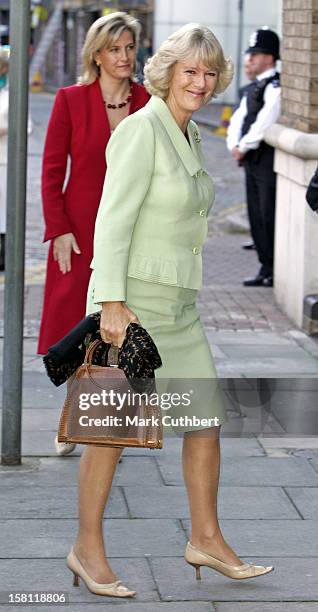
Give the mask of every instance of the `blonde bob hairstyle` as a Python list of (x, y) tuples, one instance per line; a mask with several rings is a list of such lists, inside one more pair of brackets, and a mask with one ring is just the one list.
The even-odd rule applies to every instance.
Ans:
[(88, 85), (94, 82), (100, 76), (100, 70), (96, 64), (95, 55), (104, 48), (110, 48), (114, 43), (121, 36), (123, 32), (127, 31), (131, 33), (136, 47), (138, 46), (141, 28), (139, 21), (125, 12), (115, 12), (108, 15), (101, 17), (94, 22), (89, 29), (86, 36), (82, 52), (82, 68), (81, 75), (79, 79), (79, 83)]
[(185, 25), (169, 36), (167, 40), (163, 42), (154, 56), (149, 59), (144, 69), (145, 79), (144, 84), (149, 93), (165, 100), (168, 96), (173, 67), (177, 61), (184, 61), (190, 57), (196, 60), (200, 60), (209, 68), (218, 71), (218, 78), (216, 87), (212, 97), (215, 97), (226, 89), (232, 80), (234, 72), (232, 58), (225, 58), (221, 45), (215, 36), (209, 28), (195, 23), (191, 23)]

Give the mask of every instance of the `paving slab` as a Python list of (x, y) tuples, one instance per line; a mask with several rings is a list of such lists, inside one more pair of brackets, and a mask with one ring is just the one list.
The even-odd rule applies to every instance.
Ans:
[(267, 602), (248, 602), (223, 603), (216, 602), (214, 604), (216, 612), (318, 612), (318, 603), (303, 602), (305, 603), (298, 602), (276, 601), (271, 603)]
[[(258, 456), (265, 456), (265, 452), (262, 446), (258, 441), (257, 437), (253, 435), (241, 437), (236, 437), (233, 435), (228, 435), (221, 431), (221, 438), (220, 438), (222, 453), (224, 457), (227, 456), (247, 456), (251, 457)], [(163, 448), (160, 450), (150, 451), (150, 456), (161, 457), (169, 456), (172, 460), (176, 459), (180, 459), (182, 451), (183, 439), (178, 436), (165, 436)], [(125, 449), (125, 455), (136, 455), (141, 454), (149, 457), (149, 449)]]
[(238, 436), (244, 436), (252, 434), (257, 437), (262, 435), (279, 437), (284, 436), (296, 436), (301, 437), (309, 435), (312, 436), (318, 434), (318, 421), (315, 407), (308, 408), (308, 412), (292, 411), (288, 414), (280, 416), (280, 410), (269, 404), (261, 407), (247, 407), (243, 405), (235, 404), (232, 410), (227, 410), (228, 422), (222, 428), (225, 434), (232, 432)]
[[(249, 560), (257, 564), (274, 565), (274, 571), (262, 577), (243, 581), (232, 580), (208, 568), (201, 568), (202, 581), (196, 581), (194, 568), (185, 563), (183, 559), (178, 558), (160, 559), (151, 559), (151, 565), (160, 596), (164, 600), (170, 598), (174, 600), (210, 601), (225, 602), (236, 601), (240, 602), (251, 601), (258, 602), (269, 601), (314, 601), (318, 599), (318, 568), (310, 558), (299, 560), (299, 558), (282, 559), (278, 557), (275, 559), (263, 557), (262, 560), (254, 557)], [(251, 608), (258, 612), (263, 612), (263, 608)], [(301, 570), (301, 582), (298, 578)], [(246, 610), (241, 607), (242, 612)]]
[(289, 337), (285, 337), (284, 334), (279, 334), (268, 331), (264, 332), (251, 330), (238, 332), (234, 331), (214, 331), (207, 329), (207, 335), (211, 345), (217, 345), (225, 352), (224, 347), (228, 345), (234, 346), (245, 347), (257, 345), (262, 347), (267, 346), (275, 347), (288, 346), (297, 346), (296, 342)]
[(21, 486), (23, 485), (32, 487), (35, 486), (74, 486), (77, 482), (79, 463), (79, 457), (71, 456), (59, 457), (23, 458), (23, 462), (21, 466), (17, 467), (0, 466), (0, 480), (2, 486), (10, 485)]
[(43, 431), (56, 432), (58, 426), (59, 420), (61, 413), (61, 406), (54, 408), (48, 408), (42, 407), (39, 411), (39, 409), (28, 408), (24, 408), (22, 412), (22, 426), (24, 432)]
[[(41, 430), (30, 431), (24, 430), (22, 433), (22, 452), (23, 456), (36, 457), (57, 457), (54, 442), (55, 436), (57, 435), (58, 425), (58, 421), (55, 426), (53, 426), (51, 430), (39, 429)], [(78, 444), (72, 455), (78, 457), (82, 454), (83, 446)]]
[[(71, 455), (63, 457), (54, 456), (50, 457), (42, 457), (37, 461), (34, 457), (33, 469), (27, 469), (5, 468), (0, 466), (0, 477), (2, 485), (15, 485), (46, 486), (71, 486), (77, 484), (78, 471), (79, 467), (79, 457)], [(114, 485), (123, 486), (127, 486), (143, 482), (144, 486), (157, 484), (161, 485), (163, 482), (154, 457), (150, 455), (152, 451), (148, 450), (148, 456), (130, 457), (124, 455), (121, 463), (119, 463), (114, 480)]]
[(287, 434), (282, 437), (264, 436), (262, 435), (257, 438), (259, 443), (264, 449), (268, 454), (269, 449), (286, 449), (290, 451), (305, 449), (318, 449), (318, 436), (313, 437), (311, 436), (291, 436)]
[[(189, 603), (185, 602), (162, 602), (154, 603), (153, 601), (144, 603), (138, 595), (132, 600), (128, 600), (127, 603), (122, 604), (118, 602), (113, 598), (94, 596), (96, 598), (104, 600), (93, 604), (89, 603), (71, 603), (67, 606), (59, 605), (57, 608), (58, 612), (77, 612), (77, 610), (88, 612), (97, 612), (107, 607), (107, 612), (137, 612), (215, 612), (215, 608), (211, 602), (196, 602), (195, 611), (193, 607), (193, 602)], [(33, 612), (52, 612), (52, 606), (46, 607), (42, 606), (28, 607)], [(23, 606), (14, 606), (10, 605), (10, 612), (21, 612)], [(0, 611), (4, 610), (4, 606), (0, 605)], [(133, 603), (139, 599), (141, 603)], [(8, 611), (6, 606), (5, 612)]]
[(253, 378), (246, 378), (251, 388), (255, 388), (261, 390), (264, 388), (267, 390), (269, 389), (273, 392), (284, 391), (296, 391), (301, 392), (314, 391), (318, 392), (318, 377), (304, 377), (306, 376), (292, 378), (287, 375), (282, 377), (277, 376), (257, 379)]
[(221, 440), (221, 452), (223, 457), (234, 457), (249, 456), (247, 457), (264, 456), (265, 454), (264, 449), (255, 437), (248, 437), (244, 436), (243, 438), (239, 437), (227, 436), (226, 437), (222, 431)]
[(276, 391), (271, 400), (270, 408), (272, 413), (281, 424), (285, 431), (292, 435), (314, 435), (318, 436), (318, 422), (317, 399), (317, 390), (308, 391)]
[(232, 408), (227, 410), (228, 421), (222, 426), (223, 434), (226, 435), (234, 435), (243, 437), (252, 435), (256, 436), (262, 433), (269, 435), (282, 435), (286, 432), (274, 415), (254, 407), (248, 411), (244, 406), (242, 407), (233, 404)]
[(237, 376), (244, 376), (258, 378), (264, 378), (277, 377), (281, 376), (285, 377), (287, 372), (289, 377), (292, 375), (299, 376), (305, 374), (311, 378), (318, 375), (318, 361), (304, 353), (296, 359), (286, 357), (276, 358), (274, 352), (272, 352), (272, 357), (255, 357), (245, 358), (244, 362), (240, 356), (236, 358), (233, 357), (218, 361), (218, 372), (222, 377)]
[(317, 474), (318, 472), (318, 458), (312, 458), (310, 461), (310, 463), (315, 471), (316, 471)]
[[(253, 457), (252, 461), (249, 457), (223, 457), (221, 461), (221, 477), (220, 481), (222, 485), (233, 486), (318, 486), (317, 474), (308, 461), (298, 457), (291, 456), (285, 462), (277, 458), (267, 457)], [(179, 461), (170, 462), (169, 457), (162, 456), (158, 456), (156, 460), (159, 466), (165, 484), (170, 485), (179, 485), (183, 483), (181, 464)]]
[(307, 460), (299, 457), (290, 457), (288, 461), (267, 457), (256, 457), (251, 460), (242, 456), (241, 458), (224, 458), (221, 464), (221, 484), (228, 485), (285, 486), (318, 486), (317, 476)]
[[(257, 437), (252, 434), (243, 437), (232, 434), (226, 434), (221, 431), (221, 443), (224, 456), (236, 456), (237, 453), (240, 456), (265, 456), (264, 448), (262, 450), (262, 445), (257, 442)], [(132, 448), (128, 448), (124, 450), (125, 456), (146, 456), (152, 458), (169, 460), (170, 457), (172, 462), (181, 460), (183, 440), (182, 435), (176, 435), (173, 433), (168, 432), (164, 439), (163, 449), (156, 450)]]
[[(78, 518), (78, 506), (77, 504), (78, 492), (77, 486), (60, 487), (56, 486), (45, 487), (24, 485), (20, 486), (13, 485), (0, 488), (0, 495), (1, 517), (10, 519), (17, 518), (23, 519), (30, 518), (37, 518), (41, 519), (50, 518)], [(107, 511), (104, 516), (110, 518), (129, 518), (128, 510), (122, 488), (117, 486), (112, 488), (107, 506)]]
[(122, 458), (123, 457), (143, 456), (151, 459), (155, 459), (159, 456), (169, 454), (170, 456), (181, 455), (182, 449), (182, 445), (183, 441), (181, 437), (173, 436), (164, 436), (163, 449), (132, 448), (126, 448), (123, 452)]
[[(28, 591), (64, 592), (68, 593), (70, 601), (75, 603), (86, 602), (92, 604), (114, 605), (114, 609), (118, 599), (98, 596), (89, 592), (84, 583), (80, 579), (80, 588), (73, 587), (73, 575), (66, 565), (65, 558), (61, 559), (53, 558), (48, 559), (27, 558), (23, 559), (1, 559), (0, 588), (1, 592), (10, 590), (19, 592), (23, 590)], [(113, 569), (123, 582), (128, 586), (138, 591), (137, 601), (149, 600), (154, 601), (159, 601), (157, 590), (146, 559), (134, 559), (133, 563), (128, 559), (113, 558), (111, 562)], [(43, 610), (60, 610), (61, 606), (37, 606)], [(34, 610), (33, 606), (17, 606), (20, 610), (27, 609)], [(7, 606), (5, 611), (12, 610), (11, 606)], [(70, 609), (69, 605), (64, 608)]]
[[(54, 443), (54, 439), (57, 433), (60, 416), (61, 412), (61, 408), (58, 409), (48, 408), (35, 409), (27, 408), (22, 409), (22, 452), (23, 456), (56, 456)], [(83, 446), (78, 446), (75, 454), (80, 456)], [(0, 409), (0, 421), (2, 411)], [(1, 431), (0, 433), (0, 442), (1, 440)]]
[[(222, 520), (221, 521), (223, 534), (225, 538), (236, 552), (240, 556), (245, 558), (249, 556), (259, 556), (259, 563), (263, 564), (262, 557), (297, 557), (301, 563), (303, 559), (311, 557), (313, 566), (318, 569), (318, 564), (314, 558), (318, 558), (318, 540), (316, 536), (318, 529), (318, 520)], [(181, 520), (187, 532), (188, 536), (190, 535), (190, 520)], [(302, 577), (302, 571), (297, 578), (298, 582), (300, 574)], [(273, 561), (267, 565), (274, 565)]]
[[(300, 519), (301, 517), (284, 491), (277, 487), (267, 487), (265, 497), (263, 487), (236, 487), (220, 487), (218, 501), (218, 514), (221, 519), (262, 519), (280, 519), (284, 518), (295, 519)], [(125, 495), (132, 518), (189, 518), (189, 512), (186, 491), (184, 487), (177, 486), (163, 487), (148, 487), (147, 492), (147, 505), (143, 496), (144, 489), (141, 485), (132, 487), (125, 487)], [(318, 487), (316, 491), (318, 500)], [(312, 516), (307, 518), (316, 518)]]
[(299, 360), (301, 361), (308, 358), (308, 354), (303, 349), (296, 345), (290, 344), (288, 345), (264, 343), (261, 348), (261, 352), (259, 341), (245, 346), (243, 342), (240, 344), (235, 345), (227, 344), (222, 346), (222, 350), (226, 355), (230, 359), (234, 358), (235, 359), (239, 358), (243, 361), (253, 359), (260, 359), (261, 355), (265, 358), (273, 359), (291, 359), (296, 362)]
[[(120, 557), (129, 558), (144, 557), (144, 555), (175, 556), (183, 554), (186, 538), (184, 531), (179, 521), (172, 519), (109, 519), (104, 522), (104, 529), (107, 545), (107, 553), (109, 557)], [(65, 557), (74, 541), (79, 521), (72, 519), (24, 519), (6, 520), (0, 519), (0, 558), (36, 558)]]
[[(276, 417), (286, 430), (284, 421), (288, 422), (288, 418), (293, 419), (296, 417), (305, 421), (310, 417), (317, 405), (317, 395), (318, 389), (304, 389), (298, 390), (277, 388), (269, 382), (267, 386), (264, 383), (257, 388), (252, 389), (225, 390), (224, 395), (230, 399), (233, 405), (243, 408), (250, 411), (249, 416), (253, 416), (253, 413), (260, 410), (264, 413), (267, 412)], [(300, 431), (301, 434), (308, 434), (311, 432)], [(312, 429), (312, 436), (316, 432)]]
[(114, 480), (114, 485), (127, 486), (136, 486), (142, 482), (144, 487), (151, 486), (155, 484), (161, 485), (164, 484), (159, 469), (158, 470), (157, 458), (159, 454), (157, 456), (151, 455), (152, 451), (150, 449), (148, 457), (140, 456), (123, 456), (122, 462), (118, 465)]
[(286, 491), (303, 518), (306, 519), (317, 519), (318, 515), (318, 488), (302, 487), (287, 487)]
[[(61, 409), (66, 395), (66, 384), (56, 388), (49, 380), (46, 374), (43, 372), (24, 370), (23, 375), (23, 408), (57, 408)], [(2, 405), (2, 400), (0, 397), (0, 405)]]

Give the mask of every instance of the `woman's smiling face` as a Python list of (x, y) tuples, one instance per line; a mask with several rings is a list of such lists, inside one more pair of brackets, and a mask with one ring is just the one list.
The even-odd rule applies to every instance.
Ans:
[(192, 113), (198, 110), (207, 103), (212, 96), (218, 81), (218, 71), (207, 67), (201, 60), (196, 60), (189, 57), (184, 61), (177, 61), (173, 69), (169, 92), (166, 102), (173, 100), (174, 107), (177, 107), (180, 112), (188, 113)]

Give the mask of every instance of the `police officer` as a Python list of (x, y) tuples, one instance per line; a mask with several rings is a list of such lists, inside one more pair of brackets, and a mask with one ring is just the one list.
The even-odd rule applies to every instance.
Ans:
[(274, 149), (264, 142), (264, 136), (268, 128), (277, 121), (280, 114), (280, 78), (276, 68), (276, 62), (279, 58), (279, 39), (276, 33), (264, 26), (252, 34), (249, 47), (245, 52), (250, 55), (250, 63), (257, 79), (246, 88), (239, 107), (234, 115), (234, 124), (240, 127), (228, 137), (228, 145), (234, 159), (244, 165), (246, 180), (247, 204), (252, 236), (261, 266), (257, 275), (252, 278), (245, 279), (243, 285), (248, 286), (273, 286), (274, 227), (275, 219), (276, 177), (273, 169), (274, 161)]
[[(235, 148), (240, 139), (241, 135), (242, 125), (242, 113), (235, 111), (231, 117), (227, 133), (227, 146), (230, 152), (234, 148)], [(251, 64), (251, 54), (245, 52), (244, 61), (244, 71), (246, 78), (251, 82), (239, 88), (239, 100), (241, 101), (244, 95), (247, 95), (248, 89), (252, 86), (253, 88), (253, 81), (257, 78), (253, 68)], [(255, 245), (253, 239), (242, 244), (242, 248), (246, 250), (255, 250)], [(239, 162), (239, 165), (242, 165), (242, 162)]]
[[(250, 87), (253, 86), (253, 82), (255, 81), (256, 77), (255, 69), (254, 69), (252, 61), (252, 56), (250, 53), (246, 52), (244, 56), (244, 72), (246, 77), (250, 82), (247, 84), (240, 87), (239, 92), (239, 96), (240, 102), (245, 94), (247, 96), (247, 92)], [(235, 112), (231, 119), (231, 123), (233, 118), (235, 114)]]

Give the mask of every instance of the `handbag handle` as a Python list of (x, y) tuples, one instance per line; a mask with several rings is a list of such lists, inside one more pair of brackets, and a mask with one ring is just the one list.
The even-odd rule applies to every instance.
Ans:
[[(112, 344), (109, 349), (107, 356), (107, 366), (111, 367), (118, 368), (119, 347)], [(92, 365), (93, 354), (98, 345), (102, 344), (104, 341), (97, 339), (89, 345), (86, 350), (84, 361), (84, 365), (89, 366), (87, 365)]]

